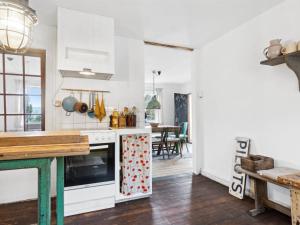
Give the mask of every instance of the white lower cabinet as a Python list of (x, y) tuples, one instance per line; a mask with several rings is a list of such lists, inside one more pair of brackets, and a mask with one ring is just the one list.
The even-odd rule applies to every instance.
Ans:
[[(152, 194), (152, 149), (151, 134), (151, 130), (142, 128), (140, 129), (121, 129), (117, 131), (118, 135), (116, 146), (117, 149), (116, 154), (116, 175), (115, 173), (116, 181), (116, 203), (129, 201), (144, 198), (150, 197)], [(122, 193), (122, 180), (124, 179), (122, 176), (123, 172), (122, 169), (122, 165), (127, 162), (122, 162), (122, 149), (122, 136), (129, 136), (127, 135), (131, 136), (131, 135), (139, 137), (139, 136), (143, 136), (147, 138), (148, 142), (147, 149), (145, 148), (142, 150), (147, 152), (148, 156), (145, 157), (149, 160), (148, 164), (149, 168), (149, 172), (147, 172), (147, 177), (148, 175), (149, 182), (147, 185), (147, 191), (143, 192), (134, 192), (130, 193), (130, 195)], [(133, 167), (132, 167), (132, 169), (137, 169)], [(135, 184), (132, 185), (135, 186)], [(132, 173), (131, 176), (133, 175)], [(143, 185), (142, 183), (141, 186)]]
[(68, 216), (80, 214), (114, 207), (115, 205), (115, 184), (114, 184), (84, 188), (77, 189), (65, 190), (65, 216)]

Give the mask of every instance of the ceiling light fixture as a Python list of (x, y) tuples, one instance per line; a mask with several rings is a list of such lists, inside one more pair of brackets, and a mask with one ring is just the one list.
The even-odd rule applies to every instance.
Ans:
[(32, 30), (33, 26), (37, 24), (38, 21), (35, 10), (29, 7), (29, 3), (28, 0), (0, 0), (0, 49), (6, 52), (19, 53), (24, 53), (29, 47), (32, 41)]
[(92, 70), (87, 68), (84, 68), (83, 71), (79, 72), (81, 75), (90, 76), (94, 76), (95, 74), (96, 73), (92, 72)]

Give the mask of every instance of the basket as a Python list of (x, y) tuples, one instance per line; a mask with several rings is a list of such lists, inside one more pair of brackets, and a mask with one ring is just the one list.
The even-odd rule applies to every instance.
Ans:
[(259, 155), (250, 155), (247, 157), (242, 157), (241, 160), (241, 165), (242, 169), (247, 170), (252, 172), (256, 172), (260, 170), (264, 170), (273, 169), (274, 167), (274, 159), (272, 158)]

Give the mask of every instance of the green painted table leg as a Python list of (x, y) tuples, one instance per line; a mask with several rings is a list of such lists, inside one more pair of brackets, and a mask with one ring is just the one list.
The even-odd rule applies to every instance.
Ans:
[(51, 176), (51, 163), (54, 158), (43, 158), (41, 159), (34, 159), (14, 160), (0, 161), (0, 170), (11, 170), (22, 169), (37, 168), (38, 170), (38, 212), (38, 225), (51, 225), (51, 200), (50, 196)]
[(51, 159), (40, 159), (45, 161), (39, 169), (38, 167), (38, 205), (39, 209), (38, 216), (38, 224), (41, 225), (50, 225), (51, 223), (51, 198), (50, 194), (51, 178)]
[(57, 162), (57, 190), (56, 207), (56, 213), (57, 225), (64, 225), (64, 157), (58, 157), (60, 158), (56, 158)]

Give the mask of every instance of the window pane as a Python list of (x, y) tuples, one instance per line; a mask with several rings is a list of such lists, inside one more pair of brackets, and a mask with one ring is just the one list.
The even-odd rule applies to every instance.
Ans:
[(26, 96), (25, 106), (26, 108), (26, 114), (41, 114), (41, 96)]
[(8, 73), (19, 74), (23, 74), (23, 69), (22, 56), (18, 55), (14, 55), (6, 54), (5, 57), (5, 71), (6, 75)]
[(4, 114), (4, 96), (0, 95), (0, 114)]
[(23, 77), (21, 76), (7, 75), (5, 76), (6, 88), (6, 93), (9, 94), (23, 94)]
[(6, 110), (7, 114), (22, 114), (24, 113), (23, 106), (23, 96), (6, 96)]
[(0, 94), (4, 93), (3, 92), (3, 75), (0, 75)]
[(25, 131), (34, 131), (41, 130), (41, 120), (42, 116), (40, 115), (26, 115), (25, 120)]
[(24, 121), (23, 116), (7, 116), (7, 131), (24, 131)]
[(0, 116), (0, 132), (4, 132), (4, 116)]
[(41, 78), (39, 77), (34, 77), (26, 76), (25, 79), (25, 93), (28, 95), (41, 95)]
[(25, 56), (25, 74), (30, 75), (41, 75), (41, 59), (42, 58), (38, 57)]

